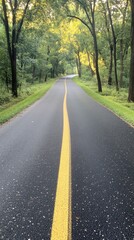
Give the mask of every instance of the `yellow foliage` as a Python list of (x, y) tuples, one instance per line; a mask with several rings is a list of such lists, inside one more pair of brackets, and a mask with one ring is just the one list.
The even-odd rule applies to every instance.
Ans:
[(87, 55), (88, 54), (84, 53), (81, 52), (80, 54), (81, 62), (83, 65), (88, 66), (89, 65)]
[(76, 36), (75, 35), (80, 33), (80, 32), (79, 28), (80, 24), (77, 20), (73, 20), (72, 22), (72, 20), (67, 22), (66, 20), (63, 20), (60, 26), (60, 31), (62, 42), (63, 44), (67, 44), (71, 42), (71, 43), (75, 44), (76, 40)]

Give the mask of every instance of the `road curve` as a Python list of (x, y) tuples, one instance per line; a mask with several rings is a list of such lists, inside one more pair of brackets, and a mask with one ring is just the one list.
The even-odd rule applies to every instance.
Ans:
[[(63, 109), (63, 103), (65, 95), (65, 79), (67, 86), (67, 108), (70, 126), (71, 144), (71, 176), (72, 182), (67, 186), (72, 190), (70, 204), (68, 211), (72, 210), (72, 228), (71, 236), (72, 240), (134, 240), (134, 133), (134, 129), (125, 123), (105, 108), (95, 102), (79, 87), (71, 80), (72, 75), (58, 80), (49, 92), (44, 97), (29, 108), (7, 123), (0, 127), (0, 224), (0, 239), (9, 240), (46, 240), (51, 239), (51, 234), (53, 218), (55, 207), (55, 201), (61, 154), (64, 118)], [(66, 233), (64, 239), (55, 239), (58, 240), (68, 240)]]

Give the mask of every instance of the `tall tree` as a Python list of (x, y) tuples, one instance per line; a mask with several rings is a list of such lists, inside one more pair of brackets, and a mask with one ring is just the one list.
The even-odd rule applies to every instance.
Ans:
[(126, 1), (124, 4), (124, 6), (123, 8), (121, 3), (121, 7), (119, 9), (120, 13), (121, 11), (122, 19), (121, 29), (120, 40), (120, 66), (121, 64), (120, 69), (120, 79), (119, 84), (120, 82), (120, 87), (124, 86), (123, 85), (123, 81), (124, 67), (124, 59), (126, 50), (125, 52), (124, 49), (124, 41), (125, 29), (126, 19), (128, 4), (129, 1), (127, 0)]
[(98, 85), (98, 91), (101, 92), (102, 92), (102, 87), (100, 75), (99, 70), (99, 57), (98, 46), (96, 30), (95, 15), (95, 13), (97, 5), (97, 0), (93, 0), (89, 1), (85, 0), (75, 0), (75, 3), (80, 6), (80, 8), (84, 11), (86, 18), (87, 19), (78, 16), (76, 15), (69, 15), (70, 17), (75, 18), (81, 21), (88, 29), (93, 38), (94, 47), (95, 55), (95, 61), (96, 73)]
[(112, 34), (113, 40), (114, 57), (114, 66), (115, 78), (116, 86), (116, 90), (119, 91), (119, 85), (117, 73), (117, 41), (114, 27), (113, 22), (111, 10), (109, 5), (109, 1), (108, 0), (106, 1), (107, 7), (109, 18), (110, 23), (111, 27)]
[(131, 54), (130, 69), (130, 74), (129, 89), (128, 100), (129, 102), (132, 101), (134, 102), (134, 0), (129, 1), (131, 2)]
[(109, 48), (110, 57), (109, 62), (109, 66), (108, 81), (108, 85), (112, 85), (112, 78), (113, 62), (113, 41), (112, 41), (110, 28), (109, 19), (107, 15), (107, 10), (106, 3), (102, 0), (101, 0), (102, 8), (102, 12), (104, 16), (106, 28), (106, 30), (104, 29), (106, 37), (108, 42)]
[[(17, 65), (16, 67), (17, 52), (16, 54), (17, 45), (22, 28), (24, 20), (28, 7), (30, 0), (24, 1), (20, 1), (16, 0), (12, 1), (13, 0), (5, 1), (7, 0), (2, 0), (3, 14), (2, 18), (5, 28), (6, 35), (7, 41), (8, 51), (11, 64), (12, 80), (12, 93), (14, 97), (17, 97), (18, 96), (17, 89)], [(10, 17), (12, 17), (11, 23), (10, 21)]]
[(0, 22), (0, 83), (2, 82), (5, 86), (6, 84), (7, 90), (7, 91), (9, 90), (10, 78), (11, 77), (10, 74), (10, 62), (7, 50), (7, 45), (5, 43), (5, 31), (3, 26)]

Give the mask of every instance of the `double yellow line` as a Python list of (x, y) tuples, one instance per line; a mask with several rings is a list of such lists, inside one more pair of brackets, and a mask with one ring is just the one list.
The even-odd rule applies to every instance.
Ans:
[(60, 161), (59, 171), (58, 178), (57, 186), (55, 203), (53, 219), (51, 235), (51, 240), (71, 240), (72, 230), (72, 226), (71, 228), (72, 223), (71, 214), (72, 210), (71, 209), (71, 150), (70, 131), (69, 120), (67, 108), (67, 85), (65, 80), (65, 93), (63, 107), (63, 132), (62, 143)]

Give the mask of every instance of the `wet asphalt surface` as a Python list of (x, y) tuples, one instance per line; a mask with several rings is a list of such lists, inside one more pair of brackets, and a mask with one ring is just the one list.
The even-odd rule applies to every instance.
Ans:
[[(74, 83), (68, 77), (67, 81), (68, 91), (68, 109), (71, 132), (72, 172), (72, 239), (75, 240), (134, 240), (134, 129), (129, 126), (106, 109), (95, 102), (89, 97)], [(0, 240), (46, 240), (50, 239), (50, 235), (52, 222), (55, 196), (62, 138), (62, 113), (64, 93), (64, 80), (59, 80), (54, 86), (41, 100), (9, 122), (0, 127), (0, 233)]]
[(129, 126), (106, 109), (95, 102), (90, 98), (78, 87), (71, 81), (68, 84), (69, 91), (68, 96), (68, 107), (71, 130), (72, 152), (72, 185), (73, 233), (72, 240), (80, 240), (84, 239), (89, 240), (134, 240), (134, 129)]
[(62, 136), (62, 114), (64, 91), (64, 84), (59, 82), (46, 94), (47, 95), (23, 113), (0, 128), (0, 240), (45, 240), (50, 239), (50, 231), (52, 223), (53, 212), (57, 178), (58, 174), (59, 160)]

